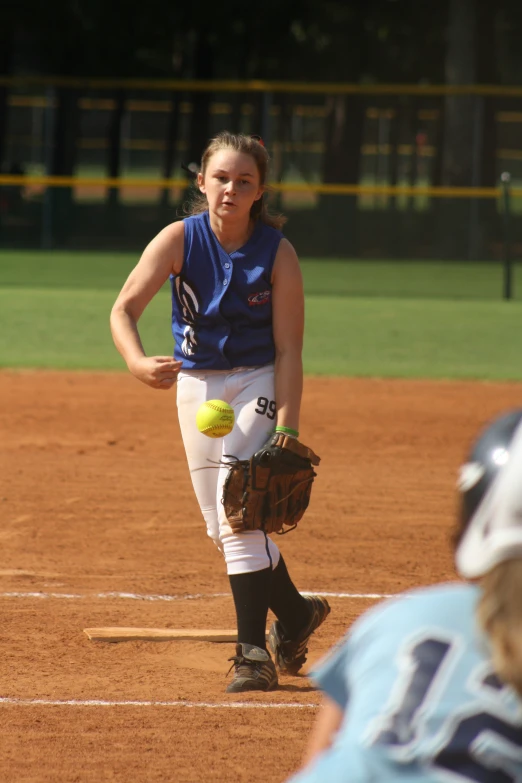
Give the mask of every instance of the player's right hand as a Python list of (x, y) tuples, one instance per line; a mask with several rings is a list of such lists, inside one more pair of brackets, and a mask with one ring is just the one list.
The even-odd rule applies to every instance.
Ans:
[(170, 356), (156, 356), (148, 357), (144, 356), (133, 362), (132, 366), (129, 366), (131, 373), (139, 380), (155, 389), (169, 390), (176, 383), (178, 374), (182, 365), (181, 361), (177, 361)]

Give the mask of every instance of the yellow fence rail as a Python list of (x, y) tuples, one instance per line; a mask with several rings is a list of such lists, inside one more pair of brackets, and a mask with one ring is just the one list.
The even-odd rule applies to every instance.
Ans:
[[(441, 198), (495, 199), (501, 197), (503, 192), (500, 187), (489, 187), (485, 188), (473, 187), (415, 186), (358, 185), (354, 184), (296, 183), (272, 183), (268, 186), (271, 191), (295, 193), (307, 193), (349, 195), (427, 196)], [(124, 188), (128, 187), (145, 189), (158, 188), (168, 189), (172, 188), (185, 189), (192, 183), (184, 179), (109, 178), (105, 177), (81, 178), (69, 176), (40, 176), (0, 175), (0, 186), (84, 187)], [(510, 193), (515, 197), (522, 197), (522, 188), (513, 188)]]
[(181, 79), (167, 80), (79, 78), (51, 76), (26, 76), (11, 77), (0, 76), (0, 86), (13, 87), (37, 86), (44, 88), (61, 87), (74, 89), (125, 90), (230, 92), (351, 94), (372, 95), (414, 95), (418, 96), (439, 95), (473, 95), (505, 97), (522, 97), (522, 86), (475, 84), (464, 85), (370, 84), (271, 81), (257, 80), (185, 80)]

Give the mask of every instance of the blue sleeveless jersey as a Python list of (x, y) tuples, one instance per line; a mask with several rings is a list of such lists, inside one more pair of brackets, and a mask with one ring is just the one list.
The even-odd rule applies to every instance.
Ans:
[(274, 361), (275, 353), (272, 326), (272, 270), (282, 233), (258, 221), (250, 238), (243, 247), (229, 255), (222, 247), (211, 229), (208, 212), (184, 219), (184, 260), (181, 274), (171, 277), (172, 299), (172, 329), (175, 342), (174, 357), (182, 361), (184, 369), (229, 369), (237, 367), (263, 365)]
[(345, 710), (345, 716), (334, 744), (308, 768), (291, 778), (291, 783), (464, 783), (469, 780), (484, 783), (510, 783), (522, 780), (522, 702), (513, 689), (501, 683), (492, 670), (487, 641), (476, 625), (474, 616), (479, 590), (476, 586), (454, 583), (416, 590), (384, 603), (364, 614), (354, 625), (343, 641), (325, 658), (313, 676), (323, 691)]

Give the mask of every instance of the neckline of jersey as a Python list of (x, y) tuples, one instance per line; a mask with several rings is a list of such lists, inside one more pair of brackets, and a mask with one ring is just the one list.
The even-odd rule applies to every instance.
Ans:
[(240, 247), (230, 253), (225, 250), (219, 241), (212, 228), (210, 222), (208, 209), (204, 214), (207, 226), (221, 251), (229, 258), (232, 258), (237, 255), (243, 255), (258, 233), (261, 221), (257, 220), (254, 225), (254, 228), (248, 240)]

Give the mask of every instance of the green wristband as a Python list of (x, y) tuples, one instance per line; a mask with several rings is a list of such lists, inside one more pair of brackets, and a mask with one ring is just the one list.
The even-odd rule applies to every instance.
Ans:
[(275, 431), (276, 432), (280, 432), (289, 435), (293, 437), (298, 438), (299, 434), (299, 432), (291, 428), (290, 428), (283, 426), (276, 426)]

